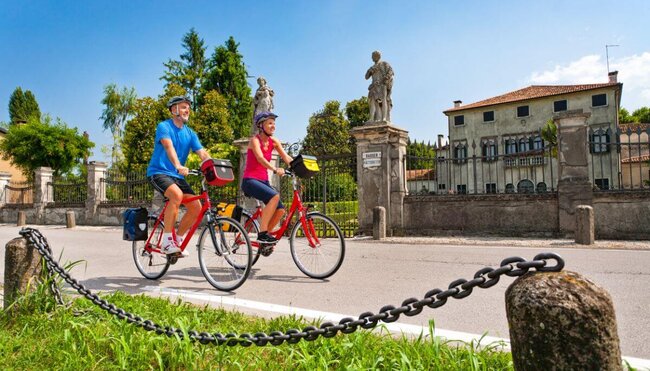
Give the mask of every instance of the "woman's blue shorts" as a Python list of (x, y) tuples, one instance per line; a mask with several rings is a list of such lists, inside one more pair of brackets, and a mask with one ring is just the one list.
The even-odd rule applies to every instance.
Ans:
[[(266, 204), (270, 201), (272, 197), (279, 194), (277, 190), (271, 186), (269, 182), (251, 178), (244, 178), (242, 181), (242, 189), (245, 195), (260, 200)], [(284, 207), (280, 200), (278, 203), (277, 209), (283, 209)]]

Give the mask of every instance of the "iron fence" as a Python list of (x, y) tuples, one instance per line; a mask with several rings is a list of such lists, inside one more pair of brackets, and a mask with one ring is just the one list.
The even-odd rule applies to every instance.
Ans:
[[(320, 169), (317, 175), (309, 179), (302, 179), (302, 202), (310, 206), (310, 210), (321, 211), (337, 223), (345, 237), (354, 237), (359, 231), (358, 212), (356, 154), (350, 154), (338, 155), (320, 156), (317, 161)], [(292, 186), (289, 179), (283, 178), (281, 182), (282, 201), (288, 206), (292, 198)]]
[[(523, 147), (521, 151), (508, 151), (509, 153), (499, 154), (495, 146), (477, 145), (474, 141), (471, 146), (456, 147), (452, 150), (449, 146), (438, 150), (435, 157), (420, 157), (407, 154), (405, 158), (407, 190), (409, 195), (487, 194), (506, 193), (520, 193), (525, 194), (555, 192), (557, 185), (557, 168), (556, 147), (548, 145), (530, 149)], [(504, 144), (510, 139), (506, 138)], [(468, 154), (470, 148), (472, 153)]]
[(598, 192), (609, 191), (642, 191), (650, 189), (650, 124), (622, 124), (615, 132), (610, 129), (589, 129), (590, 175), (594, 183), (594, 191)]
[(48, 199), (53, 201), (49, 204), (56, 206), (84, 206), (87, 199), (88, 191), (88, 186), (86, 181), (81, 182), (79, 181), (75, 182), (59, 178), (59, 179), (54, 178), (52, 182), (47, 182)]
[(109, 205), (121, 205), (138, 204), (144, 202), (152, 201), (154, 189), (146, 178), (146, 170), (124, 172), (117, 169), (107, 169), (100, 181), (100, 204)]
[(5, 204), (12, 205), (26, 205), (33, 204), (33, 197), (34, 183), (29, 181), (12, 181), (10, 180), (6, 186), (5, 184), (4, 195), (5, 199), (4, 200)]

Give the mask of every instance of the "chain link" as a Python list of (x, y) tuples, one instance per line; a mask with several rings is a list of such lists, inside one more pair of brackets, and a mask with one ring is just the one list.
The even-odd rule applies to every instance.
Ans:
[[(469, 296), (474, 288), (488, 288), (498, 283), (501, 275), (516, 277), (527, 273), (532, 269), (543, 272), (558, 272), (564, 268), (564, 260), (556, 253), (542, 253), (535, 256), (531, 262), (519, 257), (511, 257), (503, 260), (497, 269), (487, 267), (477, 271), (472, 280), (459, 279), (450, 283), (447, 290), (435, 289), (428, 291), (423, 299), (409, 298), (403, 301), (400, 307), (389, 305), (382, 307), (378, 313), (364, 312), (357, 319), (346, 317), (340, 320), (338, 324), (331, 322), (323, 322), (320, 327), (308, 326), (301, 330), (290, 329), (283, 333), (275, 330), (269, 334), (258, 332), (254, 334), (244, 333), (238, 335), (234, 333), (223, 334), (219, 333), (198, 332), (194, 330), (186, 331), (190, 340), (205, 344), (234, 346), (238, 345), (246, 347), (253, 345), (260, 346), (272, 345), (276, 346), (284, 343), (295, 344), (301, 340), (312, 341), (321, 337), (328, 338), (336, 336), (338, 332), (349, 334), (355, 332), (358, 328), (369, 329), (373, 328), (380, 322), (390, 323), (398, 320), (401, 315), (412, 316), (420, 314), (425, 307), (436, 308), (443, 306), (450, 297), (461, 299)], [(32, 244), (44, 258), (49, 275), (53, 278), (55, 272), (83, 296), (107, 312), (146, 330), (170, 337), (184, 338), (183, 330), (168, 326), (162, 326), (119, 308), (96, 295), (69, 275), (52, 257), (52, 252), (46, 239), (36, 228), (23, 228), (19, 233)], [(52, 278), (51, 289), (56, 298), (58, 304), (63, 304), (61, 292)], [(555, 261), (554, 265), (548, 266), (549, 261)]]

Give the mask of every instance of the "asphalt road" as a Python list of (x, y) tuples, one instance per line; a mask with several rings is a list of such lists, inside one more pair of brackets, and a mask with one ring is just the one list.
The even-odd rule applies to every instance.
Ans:
[[(234, 293), (218, 292), (205, 281), (198, 266), (196, 248), (191, 248), (191, 257), (179, 260), (160, 281), (150, 281), (140, 276), (133, 263), (130, 243), (121, 240), (121, 230), (114, 227), (77, 227), (70, 230), (60, 226), (37, 226), (50, 242), (55, 255), (63, 262), (84, 261), (72, 269), (72, 275), (92, 290), (117, 290), (155, 295), (185, 292), (185, 299), (205, 304), (208, 299), (228, 307), (234, 302), (239, 311), (266, 316), (277, 316), (287, 307), (354, 316), (366, 311), (378, 312), (384, 305), (400, 306), (403, 300), (410, 297), (423, 298), (426, 292), (434, 288), (444, 289), (457, 278), (471, 279), (476, 271), (486, 266), (496, 267), (505, 257), (518, 256), (531, 259), (539, 252), (552, 251), (561, 255), (566, 261), (565, 269), (578, 272), (608, 290), (614, 301), (623, 356), (650, 359), (650, 250), (626, 249), (592, 249), (578, 248), (568, 243), (534, 243), (492, 240), (489, 244), (462, 245), (436, 244), (436, 240), (418, 239), (416, 244), (404, 239), (380, 243), (369, 240), (348, 240), (345, 262), (336, 275), (325, 281), (313, 280), (303, 275), (292, 262), (286, 241), (281, 241), (272, 255), (260, 259), (247, 282)], [(471, 296), (462, 300), (450, 299), (445, 306), (437, 309), (426, 309), (417, 317), (400, 317), (399, 323), (427, 327), (430, 319), (435, 320), (435, 328), (503, 338), (508, 338), (504, 293), (513, 278), (504, 277), (497, 285), (488, 289), (475, 289)], [(2, 244), (18, 236), (19, 226), (1, 225), (0, 240)], [(4, 281), (4, 259), (0, 259), (0, 276)]]

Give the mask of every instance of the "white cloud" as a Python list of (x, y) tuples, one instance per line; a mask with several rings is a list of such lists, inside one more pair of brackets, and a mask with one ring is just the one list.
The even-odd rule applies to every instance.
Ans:
[[(618, 81), (624, 83), (622, 106), (632, 111), (642, 106), (650, 106), (650, 52), (645, 52), (640, 55), (634, 55), (610, 60), (610, 71), (619, 70)], [(532, 73), (528, 79), (531, 84), (577, 84), (600, 83), (608, 81), (606, 61), (599, 55), (588, 55), (564, 65), (557, 65), (551, 70)]]

